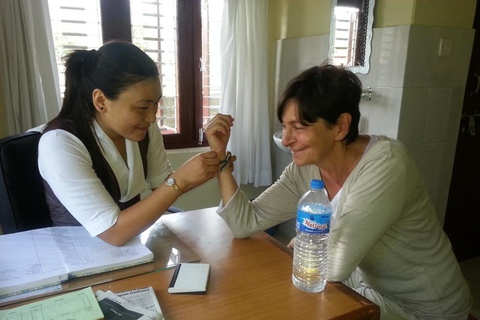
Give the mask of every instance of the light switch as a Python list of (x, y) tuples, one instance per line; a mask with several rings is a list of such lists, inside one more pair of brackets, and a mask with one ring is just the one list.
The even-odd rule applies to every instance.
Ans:
[(452, 53), (453, 42), (452, 39), (441, 38), (440, 41), (439, 49), (438, 54), (440, 56), (450, 56)]

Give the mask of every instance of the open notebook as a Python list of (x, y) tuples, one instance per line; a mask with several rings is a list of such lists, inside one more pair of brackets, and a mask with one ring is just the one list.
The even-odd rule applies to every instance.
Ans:
[(138, 238), (134, 238), (124, 245), (120, 247), (113, 246), (96, 237), (91, 237), (84, 227), (55, 227), (38, 229), (0, 236), (0, 297), (19, 293), (57, 284), (70, 278), (79, 277), (126, 267), (153, 261), (153, 253), (141, 243)]

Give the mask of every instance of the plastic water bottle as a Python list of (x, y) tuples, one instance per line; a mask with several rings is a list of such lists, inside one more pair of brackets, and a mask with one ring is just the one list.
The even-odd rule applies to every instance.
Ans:
[(311, 180), (311, 190), (304, 194), (297, 204), (297, 213), (296, 228), (297, 234), (294, 247), (293, 268), (292, 279), (294, 284), (299, 290), (316, 293), (322, 291), (326, 284), (327, 258), (327, 249), (332, 213), (332, 208), (328, 199), (322, 190), (325, 183), (321, 180)]

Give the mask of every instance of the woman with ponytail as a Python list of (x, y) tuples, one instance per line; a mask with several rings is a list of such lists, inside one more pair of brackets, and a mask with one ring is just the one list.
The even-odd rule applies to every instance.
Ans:
[(156, 112), (162, 95), (158, 70), (153, 60), (139, 48), (130, 43), (122, 41), (112, 41), (95, 50), (77, 50), (68, 55), (66, 61), (66, 87), (64, 101), (59, 115), (47, 124), (39, 144), (38, 165), (44, 181), (47, 201), (54, 225), (83, 225), (90, 233), (113, 245), (122, 245), (152, 225), (180, 195), (213, 178), (218, 170), (218, 161), (216, 153), (212, 151), (199, 154), (182, 165), (177, 171), (173, 172), (167, 159), (161, 134), (156, 123)]

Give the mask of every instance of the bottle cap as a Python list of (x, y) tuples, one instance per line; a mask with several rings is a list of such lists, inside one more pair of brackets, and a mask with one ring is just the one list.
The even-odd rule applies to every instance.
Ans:
[(311, 189), (317, 189), (319, 190), (324, 188), (324, 182), (323, 180), (319, 180), (313, 179), (312, 181), (311, 179), (311, 183), (310, 185)]

